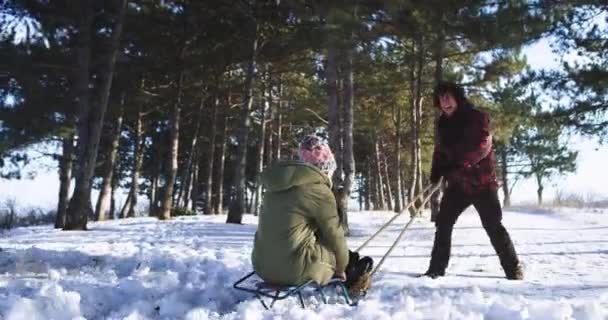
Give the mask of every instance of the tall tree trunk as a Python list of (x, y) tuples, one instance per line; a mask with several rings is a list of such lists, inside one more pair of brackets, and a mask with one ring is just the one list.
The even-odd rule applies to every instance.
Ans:
[[(419, 39), (418, 56), (416, 76), (416, 105), (416, 137), (415, 141), (416, 149), (416, 165), (417, 175), (416, 173), (417, 192), (419, 193), (423, 191), (422, 170), (422, 152), (421, 148), (422, 116), (422, 105), (423, 101), (422, 90), (422, 83), (424, 60), (424, 53), (422, 45), (422, 39)], [(420, 199), (417, 206), (419, 215), (421, 213), (422, 199)]]
[[(95, 161), (89, 161), (91, 150), (88, 150), (90, 138), (89, 115), (90, 92), (89, 91), (90, 77), (91, 31), (94, 16), (91, 0), (84, 0), (80, 2), (78, 20), (78, 31), (75, 37), (75, 53), (76, 53), (74, 82), (72, 86), (74, 93), (77, 98), (78, 104), (76, 162), (75, 168), (76, 184), (74, 192), (65, 214), (63, 226), (64, 230), (73, 229), (86, 230), (86, 221), (92, 210), (90, 198), (92, 178), (94, 168), (89, 169), (87, 166), (93, 166)], [(76, 198), (79, 202), (74, 202)]]
[[(260, 104), (260, 124), (259, 141), (256, 160), (256, 177), (260, 175), (263, 169), (266, 131), (266, 108), (272, 108), (272, 86), (271, 81), (270, 68), (267, 66), (267, 71), (266, 86), (263, 85), (262, 94), (263, 99)], [(262, 185), (257, 178), (256, 180), (255, 193), (255, 205), (252, 213), (257, 216), (261, 212), (262, 192)]]
[(342, 174), (343, 170), (341, 161), (342, 157), (342, 140), (340, 120), (339, 91), (340, 81), (338, 73), (338, 57), (339, 53), (335, 41), (338, 35), (332, 32), (331, 26), (334, 24), (334, 16), (332, 12), (332, 5), (328, 2), (322, 2), (320, 6), (321, 15), (325, 20), (325, 25), (330, 36), (328, 43), (325, 70), (327, 99), (328, 121), (329, 144), (334, 154), (337, 166), (337, 170), (334, 173), (332, 178), (334, 187), (334, 191), (342, 184)]
[(170, 140), (170, 151), (168, 159), (168, 164), (165, 173), (165, 181), (161, 204), (161, 208), (157, 218), (163, 220), (167, 220), (171, 218), (171, 212), (173, 205), (173, 192), (177, 174), (178, 166), (179, 137), (180, 123), (181, 105), (184, 76), (184, 72), (183, 69), (178, 72), (177, 79), (176, 97), (173, 105), (171, 117)]
[[(196, 146), (192, 150), (192, 159), (190, 160), (189, 171), (187, 175), (187, 179), (186, 188), (183, 195), (183, 200), (182, 207), (186, 208), (190, 208), (191, 193), (192, 193), (198, 170), (199, 150), (198, 146), (201, 142), (197, 141)], [(197, 135), (199, 134), (197, 131)]]
[(501, 166), (502, 176), (501, 174), (502, 182), (502, 186), (504, 198), (503, 205), (504, 207), (508, 207), (511, 205), (509, 188), (508, 173), (507, 153), (505, 149), (501, 148), (500, 154), (501, 160)]
[(91, 42), (91, 29), (94, 15), (92, 0), (83, 0), (79, 3), (82, 13), (79, 17), (79, 31), (77, 35), (77, 55), (76, 64), (80, 72), (75, 84), (79, 93), (78, 144), (78, 164), (76, 172), (76, 180), (74, 194), (70, 202), (67, 212), (64, 230), (86, 230), (87, 220), (92, 211), (91, 198), (92, 181), (103, 120), (106, 110), (111, 87), (118, 47), (123, 25), (127, 2), (126, 0), (119, 0), (119, 11), (113, 25), (108, 54), (104, 57), (100, 68), (98, 88), (94, 106), (89, 101), (89, 89)]
[(151, 181), (149, 196), (149, 203), (148, 214), (151, 218), (157, 216), (157, 212), (158, 184), (158, 174), (154, 174)]
[(382, 167), (384, 168), (383, 172), (385, 179), (385, 184), (386, 188), (385, 189), (387, 202), (389, 207), (388, 206), (389, 211), (390, 209), (394, 209), (394, 202), (392, 190), (391, 181), (388, 168), (388, 163), (387, 158), (384, 154), (382, 157), (384, 166)]
[(251, 124), (250, 114), (253, 101), (253, 87), (255, 74), (255, 67), (258, 48), (258, 26), (256, 21), (251, 50), (251, 54), (247, 69), (244, 93), (243, 95), (244, 99), (239, 124), (237, 130), (237, 140), (236, 161), (233, 185), (235, 193), (230, 206), (226, 222), (240, 224), (245, 210), (246, 174), (247, 147), (248, 145), (249, 132)]
[[(290, 148), (286, 150), (282, 150), (283, 156), (283, 158), (288, 159), (295, 160), (299, 159), (299, 155), (297, 150), (295, 149), (297, 148)], [(293, 129), (293, 120), (290, 119), (288, 123), (287, 124), (287, 128), (286, 132), (294, 132)], [(289, 108), (288, 106), (287, 111)]]
[[(412, 161), (411, 166), (411, 175), (412, 179), (410, 189), (410, 201), (418, 195), (422, 190), (421, 159), (420, 155), (421, 151), (420, 135), (421, 117), (421, 110), (422, 98), (421, 93), (422, 61), (420, 60), (422, 56), (422, 49), (420, 46), (420, 42), (415, 42), (415, 50), (417, 54), (417, 58), (412, 65), (410, 73), (410, 87), (412, 100), (412, 117), (411, 121), (413, 137), (411, 156)], [(412, 206), (410, 211), (411, 215), (417, 214), (421, 201), (417, 201), (415, 206)]]
[[(416, 91), (412, 90), (412, 98), (411, 120), (412, 136), (412, 140), (410, 158), (411, 158), (410, 165), (410, 178), (411, 178), (409, 190), (409, 201), (411, 201), (415, 198), (417, 190), (416, 191), (417, 182), (418, 178), (417, 177), (418, 170), (417, 169), (416, 142), (418, 133), (416, 128), (417, 123), (416, 116), (417, 116), (415, 99), (414, 95)], [(411, 208), (410, 211), (413, 215), (414, 212)], [(413, 77), (413, 71), (412, 74)], [(412, 83), (413, 86), (413, 80)]]
[(380, 157), (379, 144), (377, 139), (374, 139), (374, 149), (375, 165), (376, 189), (378, 202), (379, 206), (375, 209), (386, 210), (387, 208), (384, 192), (383, 193), (384, 186), (381, 167), (380, 161)]
[(228, 126), (228, 111), (231, 104), (231, 92), (229, 91), (227, 95), (227, 106), (224, 110), (220, 129), (221, 135), (219, 153), (218, 160), (217, 178), (216, 182), (213, 184), (215, 188), (215, 197), (216, 201), (214, 210), (215, 214), (223, 214), (223, 209), (224, 179), (225, 165), (227, 145), (228, 134), (227, 130)]
[(74, 148), (74, 138), (73, 134), (71, 134), (63, 139), (62, 146), (62, 156), (60, 160), (59, 167), (60, 186), (59, 191), (58, 205), (55, 223), (55, 228), (63, 228), (65, 223), (66, 214), (72, 175), (73, 158)]
[(143, 161), (143, 156), (145, 148), (144, 141), (143, 122), (142, 115), (141, 104), (136, 117), (135, 134), (135, 140), (134, 157), (131, 181), (131, 187), (129, 192), (129, 196), (131, 200), (126, 215), (128, 217), (134, 217), (136, 208), (138, 203), (139, 185), (139, 176), (141, 169)]
[(376, 165), (372, 166), (372, 163), (376, 164), (375, 160), (373, 163), (371, 159), (370, 158), (368, 166), (369, 166), (369, 171), (370, 201), (372, 206), (372, 210), (379, 210), (380, 207), (379, 202), (378, 184), (377, 179), (377, 175), (375, 172), (375, 166)]
[(365, 210), (369, 211), (371, 208), (371, 200), (370, 198), (372, 194), (371, 189), (371, 184), (372, 186), (371, 179), (371, 168), (370, 161), (368, 158), (366, 166), (366, 175), (364, 178), (364, 186), (365, 196), (364, 194), (365, 200)]
[(344, 222), (345, 211), (344, 194), (346, 193), (342, 184), (343, 180), (342, 176), (343, 172), (343, 152), (340, 115), (339, 97), (338, 93), (340, 84), (337, 70), (338, 66), (338, 54), (337, 50), (331, 42), (327, 52), (326, 74), (327, 84), (328, 106), (328, 121), (329, 143), (334, 155), (337, 166), (337, 168), (332, 177), (334, 194), (337, 202), (339, 220), (341, 224)]
[[(212, 119), (210, 131), (210, 139), (208, 148), (207, 153), (207, 161), (205, 169), (205, 180), (204, 195), (205, 203), (204, 214), (213, 214), (213, 200), (212, 191), (214, 186), (213, 179), (214, 164), (216, 143), (217, 119), (217, 111), (219, 103), (219, 98), (216, 94), (213, 101), (211, 115)], [(221, 190), (221, 182), (219, 185)]]
[[(181, 204), (177, 202), (182, 200), (179, 198), (181, 191), (182, 187), (186, 183), (181, 181), (180, 173), (180, 169), (182, 173), (183, 172), (185, 168), (184, 167), (186, 166), (180, 165), (179, 159), (180, 161), (179, 154), (179, 147), (178, 149), (178, 162), (176, 176), (173, 186), (173, 191), (171, 199), (172, 202), (171, 207), (172, 205), (172, 210), (180, 205)], [(180, 119), (181, 117), (181, 111), (180, 113)], [(180, 121), (181, 123), (181, 118)]]
[[(189, 208), (189, 199), (188, 197), (192, 188), (192, 182), (193, 170), (195, 166), (194, 162), (189, 165), (184, 166), (184, 170), (182, 173), (182, 177), (180, 180), (177, 202), (176, 203), (177, 207), (184, 208)], [(196, 153), (196, 149), (191, 157), (190, 154), (188, 157), (193, 159), (197, 158)]]
[(111, 212), (111, 192), (114, 172), (117, 158), (123, 119), (123, 109), (125, 104), (126, 94), (123, 92), (117, 116), (113, 124), (113, 129), (108, 156), (104, 164), (102, 186), (99, 194), (95, 212), (95, 220), (100, 221), (106, 221)]
[[(421, 117), (422, 119), (421, 108), (422, 102), (420, 92), (418, 92), (418, 98), (416, 112), (417, 112), (416, 121), (417, 119), (416, 132), (416, 138), (414, 142), (416, 150), (415, 149), (416, 163), (416, 187), (417, 193), (421, 193), (423, 191), (422, 174), (422, 162), (421, 137), (421, 130), (422, 124)], [(422, 199), (419, 199), (416, 206), (417, 210), (421, 210), (420, 206), (422, 205)], [(420, 213), (420, 211), (417, 212)]]
[(159, 130), (157, 129), (152, 131), (155, 133), (152, 136), (153, 141), (152, 146), (155, 150), (154, 155), (153, 168), (152, 175), (150, 183), (150, 188), (149, 199), (150, 203), (149, 208), (149, 216), (154, 217), (158, 216), (159, 206), (158, 207), (159, 195), (159, 181), (162, 168), (163, 158), (163, 151), (162, 149), (164, 144), (162, 141), (162, 133), (156, 132)]
[[(266, 164), (269, 165), (273, 162), (274, 158), (273, 157), (274, 152), (273, 151), (274, 146), (275, 124), (277, 113), (277, 105), (280, 104), (280, 90), (279, 93), (279, 98), (278, 103), (273, 103), (272, 89), (273, 87), (271, 80), (269, 83), (269, 95), (268, 99), (270, 115), (268, 121), (270, 125), (267, 131), (267, 139), (265, 145), (266, 150), (265, 153), (266, 160)], [(280, 83), (280, 76), (279, 81)]]
[(344, 117), (342, 134), (343, 138), (343, 156), (344, 180), (344, 194), (340, 195), (343, 197), (342, 202), (344, 206), (343, 213), (344, 213), (342, 223), (343, 227), (347, 234), (349, 233), (348, 216), (348, 202), (350, 198), (355, 177), (355, 163), (353, 147), (354, 104), (354, 81), (353, 62), (352, 49), (346, 49), (345, 59), (346, 64), (344, 70), (345, 75), (344, 98)]
[[(344, 179), (344, 138), (343, 136), (344, 98), (342, 94), (340, 94), (344, 92), (344, 82), (341, 76), (340, 72), (340, 68), (338, 66), (338, 87), (337, 92), (338, 96), (337, 113), (337, 117), (336, 121), (337, 125), (337, 131), (338, 137), (335, 141), (335, 145), (332, 149), (334, 153), (337, 168), (333, 176), (333, 185), (335, 190), (339, 187), (343, 187)], [(291, 124), (293, 126), (293, 119)], [(330, 145), (331, 143), (331, 136), (330, 138)]]
[(397, 112), (395, 124), (395, 172), (395, 180), (394, 197), (394, 206), (393, 208), (394, 212), (400, 212), (402, 207), (401, 198), (402, 191), (401, 190), (401, 128), (401, 124), (402, 120), (401, 113), (401, 107), (397, 106)]
[(273, 161), (273, 135), (274, 137), (273, 128), (275, 119), (273, 114), (274, 112), (271, 107), (270, 113), (269, 124), (269, 126), (266, 135), (265, 147), (266, 149), (264, 155), (265, 153), (265, 160), (266, 166), (270, 165)]
[[(347, 197), (350, 190), (344, 189), (343, 181), (344, 161), (343, 137), (341, 125), (339, 100), (339, 92), (340, 80), (338, 74), (338, 51), (333, 41), (329, 41), (329, 45), (327, 49), (326, 75), (327, 87), (326, 87), (328, 98), (328, 121), (329, 143), (335, 157), (337, 169), (332, 176), (334, 193), (336, 197), (338, 209), (338, 215), (340, 219), (340, 223), (345, 227), (347, 201)], [(322, 10), (327, 10), (323, 13), (328, 17), (328, 23), (331, 24), (331, 15), (326, 5)], [(352, 104), (352, 91), (344, 100), (351, 99)]]
[[(199, 188), (200, 180), (200, 156), (201, 152), (200, 148), (200, 144), (195, 153), (195, 158), (193, 164), (191, 180), (191, 187), (189, 192), (187, 195), (187, 207), (191, 210), (196, 214), (198, 214), (197, 208), (196, 204), (197, 196), (200, 192)], [(209, 161), (213, 161), (212, 157)]]
[(176, 174), (176, 178), (173, 189), (172, 202), (172, 207), (182, 207), (182, 197), (185, 190), (185, 185), (187, 182), (187, 169), (185, 165), (179, 165), (179, 154), (178, 156), (178, 170)]
[(279, 79), (279, 101), (275, 105), (275, 114), (273, 124), (273, 131), (275, 135), (272, 146), (272, 161), (278, 161), (281, 157), (282, 133), (282, 122), (283, 118), (282, 115), (284, 103), (284, 87), (281, 76)]
[(253, 197), (252, 191), (251, 191), (249, 186), (247, 186), (246, 189), (245, 198), (246, 208), (246, 212), (252, 212), (253, 200), (254, 200)]
[(178, 207), (187, 208), (189, 204), (189, 195), (192, 188), (193, 177), (195, 162), (197, 155), (200, 126), (201, 124), (205, 98), (201, 96), (201, 98), (195, 121), (195, 125), (190, 145), (190, 148), (186, 162), (182, 172), (179, 194), (177, 203)]
[(362, 174), (358, 177), (358, 181), (357, 181), (359, 186), (357, 192), (357, 197), (359, 205), (359, 211), (363, 211), (364, 209), (363, 205), (364, 203), (364, 198), (363, 200), (365, 190), (364, 181), (363, 175)]
[(538, 187), (537, 191), (538, 203), (539, 206), (543, 204), (543, 193), (544, 187), (542, 182), (542, 178), (541, 176), (537, 174), (536, 177)]
[(401, 198), (401, 202), (403, 205), (404, 208), (407, 204), (407, 184), (406, 173), (402, 169), (400, 172), (401, 188), (401, 192), (400, 196)]
[(377, 177), (372, 166), (371, 161), (369, 165), (370, 175), (369, 177), (370, 181), (369, 180), (370, 188), (370, 195), (371, 209), (374, 210), (378, 210), (379, 208), (379, 201), (377, 189), (378, 184), (377, 183)]
[(334, 154), (337, 165), (337, 169), (334, 173), (333, 177), (334, 187), (341, 185), (342, 181), (342, 168), (341, 164), (342, 144), (340, 130), (340, 113), (338, 101), (338, 94), (339, 82), (337, 70), (337, 63), (338, 55), (337, 50), (331, 43), (327, 55), (326, 70), (328, 105), (328, 120), (329, 142), (331, 148)]
[(127, 194), (127, 197), (124, 202), (118, 215), (118, 218), (121, 219), (127, 218), (127, 212), (130, 206), (131, 202), (131, 194)]
[[(435, 51), (434, 58), (435, 62), (434, 79), (435, 86), (434, 91), (436, 87), (442, 79), (443, 75), (443, 59), (445, 48), (445, 39), (443, 31), (443, 13), (440, 12), (438, 21), (440, 27), (435, 45)], [(439, 188), (431, 197), (430, 201), (431, 207), (431, 220), (434, 222), (439, 213), (441, 196), (443, 188)], [(434, 137), (434, 142), (435, 146), (439, 143), (439, 139), (437, 127), (438, 120), (440, 113), (440, 107), (435, 99), (433, 99), (435, 120)], [(437, 92), (433, 92), (434, 97)], [(444, 185), (443, 181), (441, 185)]]
[(108, 219), (115, 219), (116, 209), (116, 199), (115, 194), (116, 196), (116, 190), (118, 189), (119, 185), (118, 172), (118, 168), (115, 167), (115, 172), (113, 175), (112, 180), (111, 197), (110, 195), (111, 200), (110, 209), (110, 213)]

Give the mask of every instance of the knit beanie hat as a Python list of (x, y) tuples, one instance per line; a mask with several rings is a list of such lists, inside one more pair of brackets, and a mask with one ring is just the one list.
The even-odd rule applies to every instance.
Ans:
[(333, 174), (333, 173), (337, 168), (336, 162), (333, 154), (328, 144), (318, 136), (314, 135), (307, 135), (301, 141), (299, 149), (299, 156), (301, 161), (311, 164), (317, 167), (330, 178)]

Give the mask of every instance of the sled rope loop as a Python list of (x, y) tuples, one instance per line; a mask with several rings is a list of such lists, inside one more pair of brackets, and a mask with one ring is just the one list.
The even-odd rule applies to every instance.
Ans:
[[(423, 197), (425, 193), (433, 188), (429, 194), (428, 198), (439, 188), (440, 184), (439, 182), (434, 188), (432, 184), (428, 186), (407, 204), (401, 211), (397, 213), (390, 219), (371, 236), (362, 244), (355, 250), (358, 252), (367, 246), (374, 238), (388, 227), (395, 220), (407, 210), (414, 205), (417, 200)], [(423, 201), (423, 205), (426, 204), (426, 200)]]
[[(391, 253), (397, 245), (405, 232), (415, 219), (416, 219), (417, 215), (412, 216), (408, 222), (403, 228), (394, 242), (375, 267), (373, 271), (371, 272), (370, 277), (374, 275), (379, 269), (382, 265), (386, 259)], [(423, 208), (432, 196), (440, 187), (441, 183), (434, 186), (430, 185), (424, 190), (400, 212), (397, 216), (401, 214), (410, 207), (411, 207), (418, 198), (426, 192), (430, 190), (427, 196), (423, 199), (420, 207)]]
[[(361, 251), (364, 248), (377, 236), (396, 220), (400, 216), (414, 205), (419, 199), (423, 198), (421, 205), (421, 207), (424, 207), (434, 193), (439, 189), (441, 185), (441, 181), (435, 185), (431, 184), (429, 185), (421, 192), (408, 203), (401, 211), (397, 213), (382, 226), (378, 230), (356, 249), (357, 252)], [(412, 216), (408, 222), (401, 231), (396, 239), (388, 250), (383, 256), (379, 262), (371, 273), (370, 276), (374, 275), (397, 245), (400, 240), (405, 232), (415, 219), (417, 215)], [(425, 196), (423, 195), (428, 194)]]

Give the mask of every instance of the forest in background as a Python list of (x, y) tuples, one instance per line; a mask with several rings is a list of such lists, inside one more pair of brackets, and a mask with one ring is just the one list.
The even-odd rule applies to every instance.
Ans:
[[(398, 210), (427, 186), (438, 111), (432, 98), (433, 88), (441, 79), (461, 83), (476, 106), (491, 113), (497, 164), (506, 207), (513, 184), (521, 177), (533, 177), (538, 185), (538, 203), (542, 202), (543, 186), (552, 175), (576, 171), (576, 154), (566, 142), (573, 133), (605, 140), (608, 103), (608, 5), (601, 1), (505, 0), (406, 1), (308, 1), (304, 0), (176, 1), (124, 0), (94, 1), (0, 0), (0, 173), (3, 179), (20, 179), (32, 161), (27, 150), (42, 144), (50, 147), (46, 156), (56, 160), (60, 181), (55, 226), (67, 230), (85, 230), (88, 221), (148, 215), (166, 219), (182, 214), (227, 214), (227, 222), (240, 224), (243, 213), (258, 213), (263, 191), (255, 176), (273, 160), (297, 158), (297, 143), (302, 136), (314, 132), (327, 137), (340, 165), (333, 178), (338, 203), (345, 207), (351, 197), (367, 210)], [(557, 52), (577, 52), (580, 62), (564, 62), (560, 70), (532, 72), (521, 52), (524, 46), (549, 36)], [(129, 191), (125, 204), (117, 207), (114, 194), (120, 187)], [(136, 212), (141, 199), (149, 200), (149, 212)], [(99, 197), (92, 199), (92, 189), (99, 189)]]

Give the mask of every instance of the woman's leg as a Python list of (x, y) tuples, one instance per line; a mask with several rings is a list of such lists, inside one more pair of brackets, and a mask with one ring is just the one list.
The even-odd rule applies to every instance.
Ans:
[(499, 259), (507, 278), (512, 279), (523, 279), (523, 273), (511, 237), (502, 223), (502, 211), (496, 190), (488, 190), (475, 197), (473, 204), (478, 212), (483, 226), (490, 239)]
[(451, 247), (451, 240), (453, 228), (459, 216), (470, 204), (470, 198), (458, 191), (453, 189), (448, 189), (442, 198), (439, 213), (435, 222), (436, 228), (433, 249), (431, 255), (431, 259), (429, 267), (425, 275), (434, 278), (444, 275), (449, 262)]

